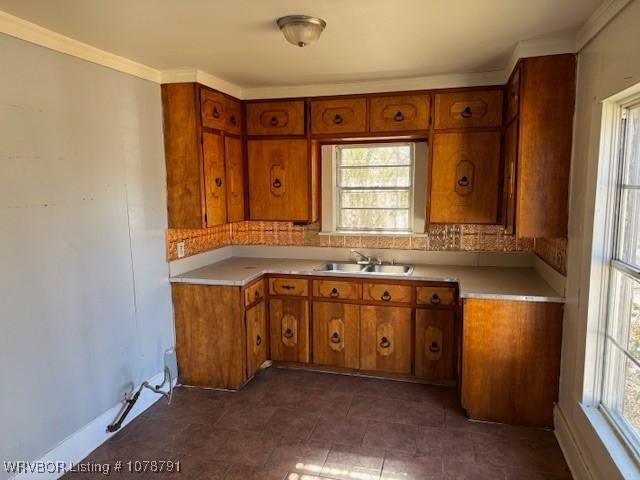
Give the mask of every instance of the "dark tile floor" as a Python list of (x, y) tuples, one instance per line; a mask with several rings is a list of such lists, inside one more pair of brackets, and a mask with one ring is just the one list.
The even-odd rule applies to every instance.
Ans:
[[(455, 389), (272, 367), (262, 372), (239, 393), (230, 393), (192, 388), (176, 388), (171, 406), (162, 399), (89, 456), (84, 462), (114, 463), (124, 461), (123, 472), (112, 472), (109, 477), (247, 480), (369, 480), (456, 479), (549, 480), (572, 479), (553, 433), (549, 431), (467, 421), (459, 409)], [(180, 460), (182, 469), (180, 473), (126, 473), (128, 460)], [(64, 476), (71, 479), (106, 478), (103, 474), (76, 474)]]

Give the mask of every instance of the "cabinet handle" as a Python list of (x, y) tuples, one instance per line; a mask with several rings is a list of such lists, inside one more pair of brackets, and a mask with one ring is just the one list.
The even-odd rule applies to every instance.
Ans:
[(274, 188), (279, 188), (283, 185), (282, 184), (279, 178), (276, 178), (273, 182), (273, 184), (272, 184)]
[(296, 288), (295, 286), (291, 285), (283, 285), (280, 287), (286, 290), (292, 290)]
[(336, 114), (333, 119), (333, 123), (337, 125), (341, 124), (343, 121), (342, 115)]
[(394, 121), (398, 122), (402, 122), (404, 120), (404, 116), (402, 112), (400, 111), (399, 111), (395, 114), (394, 119)]
[(441, 303), (441, 300), (438, 294), (436, 293), (434, 293), (431, 298), (431, 303), (435, 305), (437, 305)]
[(440, 347), (438, 343), (434, 341), (435, 342), (432, 342), (429, 348), (430, 352), (434, 353), (438, 353), (440, 351)]
[(284, 335), (285, 338), (291, 338), (293, 337), (293, 333), (291, 329), (289, 328), (287, 328), (283, 335)]
[(381, 348), (389, 348), (391, 345), (391, 343), (386, 336), (383, 336), (381, 339), (380, 344), (379, 344)]
[(335, 288), (333, 288), (330, 293), (330, 297), (335, 298), (339, 297), (339, 291)]
[(254, 295), (256, 300), (260, 298), (260, 292), (257, 290), (256, 290)]
[(272, 116), (270, 120), (270, 125), (273, 126), (277, 126), (279, 122), (278, 121), (277, 117), (273, 116)]
[(215, 184), (217, 187), (221, 187), (223, 182), (221, 177), (216, 177), (215, 180)]
[(391, 294), (387, 291), (384, 291), (383, 295), (381, 297), (382, 300), (385, 301), (390, 301), (392, 298)]
[(214, 106), (212, 113), (212, 117), (216, 119), (220, 118), (220, 113), (216, 106), (215, 108)]
[(331, 337), (330, 340), (331, 342), (335, 344), (339, 344), (341, 341), (340, 334), (339, 336), (338, 332), (334, 332)]
[(469, 184), (469, 180), (467, 176), (462, 176), (457, 182), (459, 186), (464, 187), (468, 186)]
[(472, 116), (472, 111), (471, 107), (467, 106), (462, 110), (461, 115), (464, 118), (471, 118)]
[(256, 345), (259, 346), (261, 345), (262, 341), (262, 339), (260, 335), (257, 335), (256, 340)]
[(230, 123), (233, 125), (236, 125), (236, 119), (235, 115), (231, 115), (230, 119)]

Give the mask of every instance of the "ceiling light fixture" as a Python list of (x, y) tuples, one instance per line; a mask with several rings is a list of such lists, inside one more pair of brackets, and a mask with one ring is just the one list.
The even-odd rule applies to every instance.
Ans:
[(277, 24), (287, 41), (292, 44), (301, 47), (308, 45), (317, 41), (326, 26), (326, 22), (320, 18), (304, 15), (290, 15), (277, 19)]

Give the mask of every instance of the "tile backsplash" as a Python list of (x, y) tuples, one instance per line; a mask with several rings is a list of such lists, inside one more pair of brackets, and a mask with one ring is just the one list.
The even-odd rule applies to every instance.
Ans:
[(318, 224), (300, 226), (289, 222), (244, 221), (210, 228), (189, 230), (171, 229), (166, 232), (168, 261), (177, 260), (177, 243), (181, 241), (185, 242), (185, 255), (188, 256), (230, 245), (258, 245), (336, 247), (371, 249), (396, 249), (438, 251), (462, 251), (509, 252), (530, 251), (535, 253), (559, 272), (566, 275), (566, 239), (524, 239), (505, 234), (501, 225), (429, 225), (425, 234), (405, 235), (345, 235), (320, 233)]

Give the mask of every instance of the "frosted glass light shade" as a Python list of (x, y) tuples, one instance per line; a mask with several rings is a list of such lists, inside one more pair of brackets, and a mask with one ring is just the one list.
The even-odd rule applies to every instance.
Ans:
[(326, 25), (326, 22), (320, 18), (303, 15), (292, 15), (279, 18), (277, 23), (287, 41), (292, 44), (301, 47), (311, 44), (318, 40)]

